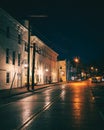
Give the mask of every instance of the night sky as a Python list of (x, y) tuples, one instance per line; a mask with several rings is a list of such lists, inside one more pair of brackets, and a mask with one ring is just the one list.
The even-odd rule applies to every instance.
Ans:
[(79, 56), (82, 61), (87, 64), (92, 63), (90, 64), (104, 65), (104, 7), (103, 0), (102, 1), (98, 0), (99, 1), (86, 0), (88, 1), (82, 0), (84, 1), (76, 0), (67, 0), (69, 1), (63, 0), (28, 0), (17, 0), (19, 1), (13, 0), (4, 0), (0, 2), (1, 7), (5, 9), (7, 11), (13, 16), (15, 16), (21, 18), (27, 17), (29, 15), (36, 14), (34, 15), (40, 14), (44, 14), (48, 16), (49, 17), (43, 18), (33, 18), (31, 21), (32, 26), (34, 35), (36, 35), (50, 47), (59, 54), (58, 60), (59, 59), (70, 59), (76, 56)]

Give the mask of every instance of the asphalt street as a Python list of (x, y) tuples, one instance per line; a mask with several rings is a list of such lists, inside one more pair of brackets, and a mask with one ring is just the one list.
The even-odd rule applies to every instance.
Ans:
[(0, 126), (0, 130), (20, 130), (18, 129), (25, 130), (76, 130), (100, 130), (104, 129), (104, 122), (100, 107), (98, 107), (92, 89), (95, 85), (94, 84), (90, 84), (89, 81), (84, 81), (80, 82), (75, 82), (57, 85), (38, 90), (34, 93), (30, 95), (24, 94), (25, 95), (21, 97), (23, 98), (18, 98), (19, 95), (11, 98), (9, 103), (1, 105), (0, 108), (0, 122), (2, 122)]

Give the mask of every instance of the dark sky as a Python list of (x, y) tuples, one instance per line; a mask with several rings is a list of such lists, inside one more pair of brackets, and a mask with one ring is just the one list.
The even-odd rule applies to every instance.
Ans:
[(91, 63), (102, 64), (103, 66), (104, 60), (104, 7), (103, 0), (102, 1), (98, 0), (97, 1), (89, 0), (85, 1), (85, 0), (82, 1), (78, 0), (31, 0), (17, 0), (19, 1), (13, 0), (4, 0), (0, 2), (1, 7), (10, 12), (11, 15), (21, 17), (27, 16), (33, 14), (44, 14), (49, 16), (45, 18), (32, 18), (31, 22), (33, 26), (33, 32), (49, 46), (59, 54), (59, 59), (68, 59), (72, 58), (76, 56), (79, 56), (82, 61), (86, 63)]

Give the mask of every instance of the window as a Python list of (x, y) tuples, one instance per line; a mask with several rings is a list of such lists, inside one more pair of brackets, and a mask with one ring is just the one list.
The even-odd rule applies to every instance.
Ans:
[(6, 29), (6, 35), (9, 39), (10, 35), (10, 28), (8, 26)]
[(9, 49), (7, 47), (6, 52), (6, 63), (9, 63)]
[(24, 50), (28, 52), (28, 46), (26, 42), (25, 41), (25, 46)]
[(22, 35), (18, 34), (18, 44), (21, 44), (21, 36)]
[(12, 56), (12, 64), (15, 65), (15, 51), (13, 51)]
[(6, 83), (10, 83), (10, 73), (8, 71), (6, 74)]
[(21, 54), (18, 54), (18, 66), (20, 66), (20, 64)]
[(62, 69), (62, 66), (60, 66), (60, 69)]

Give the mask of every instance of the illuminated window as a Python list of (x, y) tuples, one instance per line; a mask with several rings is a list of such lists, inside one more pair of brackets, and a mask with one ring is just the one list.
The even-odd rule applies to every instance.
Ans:
[(38, 48), (38, 53), (41, 54), (41, 48)]
[(62, 66), (60, 66), (60, 69), (62, 69)]
[(18, 66), (20, 66), (21, 54), (18, 54)]
[(15, 65), (15, 51), (13, 51), (12, 58), (12, 64)]
[(6, 74), (6, 83), (10, 83), (10, 73), (8, 71)]
[(7, 47), (6, 52), (6, 63), (9, 63), (9, 49)]
[(61, 73), (62, 76), (65, 76), (65, 72), (63, 70)]

